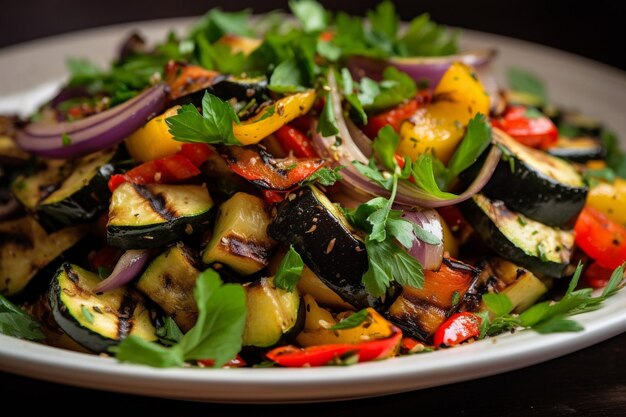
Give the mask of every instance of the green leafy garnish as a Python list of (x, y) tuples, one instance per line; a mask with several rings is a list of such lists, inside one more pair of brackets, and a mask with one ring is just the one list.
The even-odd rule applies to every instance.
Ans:
[(335, 116), (331, 94), (330, 92), (327, 92), (325, 99), (325, 104), (319, 119), (317, 130), (321, 135), (325, 137), (329, 137), (338, 134), (339, 131), (337, 125), (337, 121)]
[(369, 313), (368, 309), (363, 309), (359, 311), (352, 314), (346, 318), (335, 324), (328, 329), (330, 330), (341, 330), (354, 328), (360, 325), (369, 317)]
[(177, 115), (169, 117), (166, 120), (170, 132), (177, 140), (185, 142), (197, 142), (213, 144), (239, 145), (240, 144), (233, 132), (233, 123), (239, 123), (239, 119), (230, 105), (212, 94), (205, 92), (202, 102), (202, 114), (198, 111), (194, 105), (190, 104), (184, 106), (179, 109)]
[(538, 105), (544, 105), (548, 103), (548, 97), (547, 90), (543, 82), (533, 74), (527, 71), (517, 68), (510, 68), (507, 73), (509, 86), (513, 91), (523, 93), (535, 99)]
[(159, 342), (164, 345), (169, 346), (175, 345), (180, 341), (183, 336), (182, 332), (174, 320), (170, 316), (166, 316), (162, 325), (158, 327), (156, 333), (159, 338)]
[(318, 183), (324, 186), (329, 186), (333, 185), (337, 181), (343, 179), (339, 171), (345, 167), (341, 166), (332, 168), (322, 167), (316, 171), (300, 184), (304, 186), (315, 183)]
[(583, 326), (567, 317), (597, 309), (605, 300), (615, 294), (622, 285), (624, 274), (624, 264), (615, 269), (601, 295), (594, 297), (592, 288), (586, 288), (575, 290), (578, 284), (583, 269), (582, 264), (579, 264), (563, 297), (558, 301), (545, 301), (534, 305), (519, 315), (509, 314), (514, 306), (506, 294), (488, 294), (482, 297), (489, 311), (478, 313), (482, 320), (482, 338), (486, 335), (493, 335), (519, 327), (532, 329), (538, 333), (573, 332), (584, 330)]
[(211, 269), (207, 269), (199, 275), (194, 292), (194, 296), (199, 312), (197, 321), (193, 328), (188, 332), (176, 343), (168, 347), (152, 342), (147, 341), (135, 335), (130, 335), (111, 350), (120, 361), (135, 363), (158, 367), (180, 366), (187, 361), (193, 360), (212, 359), (215, 367), (220, 367), (235, 356), (241, 349), (243, 332), (246, 314), (245, 291), (240, 284), (223, 284), (218, 273)]
[(324, 30), (327, 26), (327, 12), (318, 2), (309, 0), (303, 0), (297, 1), (293, 0), (289, 2), (289, 6), (292, 12), (298, 20), (300, 24), (305, 32), (316, 32)]
[(12, 303), (0, 294), (0, 333), (10, 336), (28, 340), (38, 340), (45, 339), (45, 335), (41, 332), (39, 323), (27, 313)]
[(617, 136), (614, 132), (604, 130), (601, 134), (601, 139), (606, 151), (607, 156), (605, 161), (608, 167), (610, 167), (615, 173), (617, 175), (622, 178), (626, 178), (626, 153), (621, 150), (619, 146), (619, 142)]
[(274, 284), (279, 288), (290, 292), (294, 291), (303, 271), (304, 265), (302, 258), (291, 245), (289, 250), (282, 260), (274, 277)]
[(62, 141), (62, 145), (65, 147), (70, 146), (72, 142), (71, 138), (67, 133), (63, 132), (61, 136)]
[(268, 88), (279, 93), (293, 93), (303, 91), (305, 90), (304, 84), (306, 83), (304, 74), (295, 59), (291, 58), (282, 62), (277, 66), (272, 74)]

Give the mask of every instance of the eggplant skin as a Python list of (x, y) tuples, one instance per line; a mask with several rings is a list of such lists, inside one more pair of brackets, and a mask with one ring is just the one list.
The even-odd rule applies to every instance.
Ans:
[(325, 207), (332, 204), (320, 191), (311, 187), (306, 187), (288, 195), (278, 208), (277, 215), (268, 228), (269, 235), (286, 246), (292, 245), (302, 258), (305, 264), (331, 289), (343, 299), (355, 307), (360, 308), (378, 305), (377, 301), (367, 293), (362, 283), (362, 277), (368, 268), (368, 258), (364, 243), (351, 232), (338, 216), (342, 216), (335, 207)]

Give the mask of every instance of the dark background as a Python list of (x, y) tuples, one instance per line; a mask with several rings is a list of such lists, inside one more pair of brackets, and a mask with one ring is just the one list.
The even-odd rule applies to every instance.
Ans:
[[(109, 393), (69, 387), (16, 376), (0, 372), (1, 394), (7, 406), (9, 399), (23, 410), (52, 410), (56, 407), (64, 413), (90, 413), (93, 407), (114, 414), (185, 416), (200, 415), (268, 415), (325, 416), (368, 415), (385, 416), (394, 414), (421, 415), (541, 416), (623, 416), (626, 409), (626, 333), (605, 342), (554, 360), (520, 370), (478, 380), (386, 397), (336, 403), (280, 406), (252, 406), (189, 403)], [(626, 39), (625, 2), (604, 0), (589, 2), (525, 0), (477, 0), (463, 1), (441, 0), (396, 1), (398, 10), (405, 20), (427, 11), (440, 23), (525, 39), (583, 55), (626, 70), (626, 57), (624, 43)], [(285, 2), (267, 0), (258, 2), (237, 0), (219, 1), (106, 0), (102, 1), (74, 0), (5, 0), (0, 7), (0, 47), (46, 36), (98, 26), (142, 20), (197, 15), (218, 4), (225, 10), (236, 10), (253, 5), (255, 11), (262, 12), (285, 6)], [(378, 0), (322, 1), (328, 8), (362, 14), (377, 4)]]
[[(414, 0), (395, 2), (403, 19), (409, 19), (423, 12), (429, 12), (436, 21), (449, 25), (490, 32), (525, 39), (566, 50), (604, 62), (622, 69), (626, 69), (626, 49), (623, 44), (626, 39), (626, 2), (618, 0), (567, 1), (561, 0)], [(286, 7), (286, 1), (267, 0), (255, 1), (247, 0), (209, 1), (187, 0), (110, 0), (100, 1), (78, 0), (5, 0), (0, 10), (0, 47), (28, 40), (60, 33), (116, 23), (152, 19), (198, 15), (215, 6), (219, 6), (226, 10), (239, 10), (250, 6), (258, 13)], [(321, 0), (326, 7), (333, 10), (341, 9), (356, 14), (364, 14), (366, 10), (374, 7), (380, 0), (335, 1)]]

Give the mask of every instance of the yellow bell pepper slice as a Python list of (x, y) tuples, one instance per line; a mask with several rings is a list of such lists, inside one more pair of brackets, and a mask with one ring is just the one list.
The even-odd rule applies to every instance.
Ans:
[(153, 118), (126, 139), (126, 146), (132, 158), (137, 161), (145, 162), (175, 154), (180, 151), (182, 142), (174, 140), (174, 138), (169, 132), (165, 119), (172, 116), (176, 115), (180, 106), (175, 106), (170, 108), (160, 115)]
[(433, 93), (433, 102), (421, 109), (412, 117), (402, 124), (400, 131), (401, 139), (398, 152), (414, 160), (424, 153), (432, 153), (444, 163), (448, 162), (463, 136), (465, 128), (470, 120), (478, 113), (489, 114), (490, 98), (470, 67), (462, 63), (456, 62), (446, 71)]
[(268, 118), (266, 112), (261, 112), (250, 119), (240, 124), (233, 124), (233, 133), (242, 145), (249, 145), (257, 143), (294, 119), (308, 113), (314, 103), (316, 95), (314, 90), (308, 90), (302, 93), (298, 93), (279, 99), (274, 105), (274, 112)]
[(230, 50), (233, 54), (242, 53), (243, 55), (248, 56), (262, 44), (262, 40), (260, 39), (243, 36), (236, 35), (232, 34), (226, 34), (219, 39), (216, 43), (221, 44), (228, 46)]
[(369, 340), (385, 338), (390, 336), (393, 332), (393, 325), (373, 309), (368, 307), (369, 317), (358, 326), (350, 329), (332, 330), (328, 329), (338, 322), (329, 311), (320, 307), (312, 296), (306, 294), (304, 298), (306, 308), (305, 329), (296, 337), (297, 343), (304, 347), (327, 344), (338, 344), (347, 343), (351, 344), (363, 342)]
[(621, 178), (616, 178), (613, 183), (601, 182), (590, 188), (587, 200), (587, 204), (603, 213), (612, 220), (626, 226), (626, 180)]

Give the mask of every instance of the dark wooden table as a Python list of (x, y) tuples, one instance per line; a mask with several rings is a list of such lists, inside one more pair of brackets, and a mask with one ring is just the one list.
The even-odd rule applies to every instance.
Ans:
[[(573, 354), (520, 370), (478, 380), (396, 395), (362, 400), (301, 405), (233, 405), (185, 402), (89, 390), (41, 381), (0, 372), (0, 391), (4, 410), (9, 401), (19, 400), (20, 409), (32, 413), (38, 408), (48, 411), (53, 407), (64, 414), (70, 406), (82, 414), (90, 414), (94, 411), (140, 415), (151, 414), (172, 416), (187, 415), (260, 415), (268, 414), (306, 416), (365, 415), (387, 416), (402, 411), (410, 414), (486, 416), (626, 416), (626, 333)], [(397, 1), (398, 8), (405, 19), (428, 10), (439, 22), (518, 37), (568, 50), (597, 59), (622, 69), (626, 68), (622, 40), (626, 38), (625, 27), (619, 20), (624, 16), (624, 2), (597, 0), (591, 8), (586, 2), (581, 6), (571, 2), (530, 0), (514, 3), (492, 0), (469, 2), (423, 0), (419, 4), (420, 10), (414, 10), (415, 2)], [(127, 21), (199, 14), (212, 5), (219, 4), (229, 10), (252, 5), (259, 12), (283, 6), (285, 2), (266, 0), (262, 3), (242, 0), (193, 2), (177, 2), (156, 0), (91, 2), (80, 0), (33, 0), (26, 2), (6, 2), (0, 15), (0, 47), (34, 38), (95, 26)], [(326, 5), (359, 13), (375, 4), (377, 0), (355, 2), (323, 1)], [(87, 409), (75, 404), (92, 404)]]

